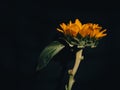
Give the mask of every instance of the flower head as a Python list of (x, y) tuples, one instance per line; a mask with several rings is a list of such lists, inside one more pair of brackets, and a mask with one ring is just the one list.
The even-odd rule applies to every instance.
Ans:
[(103, 37), (107, 35), (105, 32), (106, 32), (106, 29), (102, 30), (102, 27), (97, 24), (89, 23), (83, 24), (78, 20), (80, 19), (76, 19), (75, 22), (70, 21), (68, 24), (63, 23), (61, 24), (60, 25), (61, 29), (57, 28), (58, 31), (62, 33), (63, 33), (66, 38), (64, 39), (70, 44), (80, 46), (91, 46), (95, 45), (96, 41)]

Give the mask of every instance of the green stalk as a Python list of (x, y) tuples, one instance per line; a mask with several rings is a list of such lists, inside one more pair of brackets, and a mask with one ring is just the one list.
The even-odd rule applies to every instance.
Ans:
[(81, 61), (83, 58), (82, 53), (83, 49), (82, 49), (76, 52), (76, 54), (75, 63), (73, 69), (69, 70), (68, 69), (69, 79), (68, 85), (65, 86), (65, 89), (68, 90), (72, 90), (72, 87), (75, 82), (75, 79), (74, 78), (79, 66)]

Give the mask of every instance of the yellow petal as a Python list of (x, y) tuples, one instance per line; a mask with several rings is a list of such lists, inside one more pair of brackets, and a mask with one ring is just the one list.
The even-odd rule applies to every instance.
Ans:
[(80, 30), (82, 27), (82, 23), (78, 20), (80, 19), (76, 19), (75, 22), (75, 24), (79, 26)]
[(96, 34), (96, 38), (100, 38), (106, 36), (108, 34), (103, 34), (106, 30), (106, 29)]
[(62, 30), (58, 28), (57, 29), (58, 31), (64, 33), (63, 30)]
[(66, 28), (66, 24), (64, 23), (63, 23), (61, 24), (60, 25), (63, 30), (67, 29)]
[(91, 30), (90, 36), (91, 38), (94, 37), (99, 34), (99, 30), (97, 29), (98, 30), (95, 29), (93, 30)]
[(71, 26), (72, 25), (72, 21), (70, 19), (69, 25)]
[(106, 29), (102, 31), (99, 33), (103, 33), (106, 32)]
[(107, 35), (108, 34), (97, 34), (96, 37), (97, 39), (103, 37)]

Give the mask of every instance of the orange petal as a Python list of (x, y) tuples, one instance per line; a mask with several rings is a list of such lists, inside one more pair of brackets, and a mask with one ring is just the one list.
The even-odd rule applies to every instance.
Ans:
[(96, 35), (96, 38), (100, 38), (106, 36), (108, 34), (103, 34), (99, 33), (101, 34)]
[(66, 28), (66, 24), (64, 23), (63, 23), (61, 24), (60, 25), (63, 30), (67, 29)]
[(82, 27), (82, 23), (78, 20), (80, 19), (76, 19), (75, 22), (75, 24), (79, 26), (80, 30)]

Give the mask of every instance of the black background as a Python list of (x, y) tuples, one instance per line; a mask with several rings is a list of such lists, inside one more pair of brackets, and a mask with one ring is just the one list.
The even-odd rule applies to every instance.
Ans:
[(63, 22), (67, 22), (70, 20), (74, 21), (78, 17), (82, 23), (92, 22), (93, 23), (97, 23), (106, 28), (108, 33), (107, 37), (103, 38), (100, 42), (97, 48), (93, 49), (87, 48), (84, 51), (85, 60), (81, 64), (79, 68), (78, 72), (76, 76), (76, 82), (72, 90), (107, 90), (111, 89), (114, 90), (118, 89), (119, 81), (119, 56), (120, 42), (119, 37), (120, 29), (119, 25), (120, 17), (119, 8), (119, 4), (117, 1), (111, 2), (113, 1), (80, 1), (82, 0), (77, 1), (73, 0), (65, 1), (63, 0), (55, 1), (25, 0), (21, 0), (11, 1), (5, 0), (0, 2), (0, 50), (1, 54), (0, 65), (2, 69), (0, 74), (2, 75), (0, 80), (2, 84), (1, 90), (6, 90), (10, 89), (15, 90), (59, 90), (61, 86), (63, 89), (66, 78), (66, 74), (61, 77), (64, 79), (60, 79), (62, 67), (59, 62), (53, 60), (66, 60), (73, 59), (73, 54), (71, 55), (69, 51), (64, 50), (53, 59), (46, 68), (39, 72), (36, 72), (35, 70), (38, 58), (39, 55), (43, 48), (47, 45), (53, 40), (57, 33), (56, 28), (60, 26), (58, 25)]

